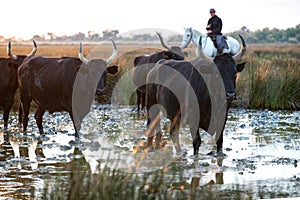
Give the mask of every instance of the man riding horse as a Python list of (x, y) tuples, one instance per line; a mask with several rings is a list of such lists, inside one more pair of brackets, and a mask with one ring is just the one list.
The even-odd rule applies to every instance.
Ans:
[(210, 13), (211, 17), (208, 21), (206, 29), (207, 31), (207, 35), (210, 36), (212, 41), (213, 41), (214, 45), (218, 50), (218, 54), (222, 54), (224, 48), (228, 48), (227, 44), (225, 40), (222, 41), (222, 32), (221, 34), (222, 26), (222, 20), (214, 13), (216, 12), (214, 8), (210, 9)]

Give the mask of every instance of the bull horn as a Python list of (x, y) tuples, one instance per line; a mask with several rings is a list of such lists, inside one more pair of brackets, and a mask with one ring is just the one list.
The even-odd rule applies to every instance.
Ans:
[(11, 50), (11, 43), (9, 40), (7, 47), (7, 52), (9, 57), (14, 60), (17, 60), (17, 56), (12, 53)]
[(242, 57), (246, 50), (246, 44), (244, 39), (239, 33), (239, 36), (242, 42), (242, 45), (238, 53), (231, 57), (235, 60), (240, 59)]
[(89, 61), (89, 60), (84, 57), (82, 51), (82, 43), (80, 43), (79, 51), (78, 54), (79, 58), (81, 61), (83, 63), (87, 65)]
[(208, 56), (203, 53), (202, 46), (202, 36), (200, 36), (198, 46), (197, 44), (198, 48), (198, 51), (200, 59), (201, 59), (205, 61), (210, 63), (214, 61), (214, 58)]
[(31, 57), (35, 55), (37, 51), (37, 45), (35, 41), (33, 39), (34, 48), (31, 52), (31, 53), (27, 55), (27, 57)]
[(162, 37), (159, 32), (156, 32), (159, 37), (161, 44), (163, 47), (170, 51), (172, 51), (171, 47), (170, 47), (167, 45), (165, 43)]
[(110, 64), (115, 58), (117, 54), (117, 47), (115, 43), (111, 38), (110, 40), (112, 41), (114, 48), (113, 52), (110, 57), (105, 60), (107, 64)]

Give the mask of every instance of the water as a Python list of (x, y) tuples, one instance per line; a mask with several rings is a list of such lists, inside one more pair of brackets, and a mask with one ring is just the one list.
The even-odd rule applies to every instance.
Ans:
[[(197, 187), (210, 184), (219, 189), (225, 189), (237, 184), (242, 185), (256, 194), (252, 195), (256, 198), (261, 190), (270, 191), (278, 190), (291, 197), (300, 196), (300, 112), (257, 110), (230, 110), (224, 134), (224, 158), (214, 157), (206, 154), (215, 148), (214, 138), (204, 132), (201, 133), (202, 143), (199, 156), (194, 158), (191, 137), (187, 126), (180, 129), (180, 143), (185, 155), (177, 155), (171, 142), (168, 138), (168, 126), (170, 122), (165, 119), (161, 122), (163, 129), (165, 146), (153, 152), (146, 149), (146, 120), (145, 115), (138, 115), (134, 112), (132, 107), (111, 108), (108, 104), (94, 107), (92, 112), (84, 119), (80, 142), (75, 140), (73, 126), (67, 113), (56, 113), (52, 115), (46, 114), (44, 118), (44, 128), (47, 135), (44, 139), (40, 137), (32, 114), (30, 120), (28, 135), (24, 136), (17, 124), (17, 114), (12, 114), (8, 132), (9, 137), (0, 130), (0, 197), (25, 198), (32, 196), (39, 197), (42, 193), (44, 187), (55, 184), (56, 179), (66, 180), (69, 175), (74, 164), (94, 173), (98, 173), (106, 166), (127, 172), (142, 174), (176, 165), (178, 169), (178, 177), (171, 185), (184, 182)], [(1, 121), (0, 127), (3, 128), (3, 121)]]

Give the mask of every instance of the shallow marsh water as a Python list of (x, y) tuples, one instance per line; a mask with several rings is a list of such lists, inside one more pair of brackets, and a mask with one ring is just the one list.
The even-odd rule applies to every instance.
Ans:
[[(231, 108), (224, 134), (224, 158), (206, 155), (215, 148), (214, 138), (204, 132), (201, 133), (202, 143), (199, 156), (194, 158), (191, 137), (187, 126), (180, 129), (180, 143), (185, 155), (177, 155), (172, 144), (168, 139), (168, 130), (169, 120), (163, 119), (161, 123), (163, 127), (165, 146), (159, 150), (149, 152), (145, 149), (146, 135), (146, 119), (144, 115), (139, 115), (132, 111), (133, 107), (125, 107), (113, 108), (109, 105), (96, 105), (84, 119), (80, 141), (75, 141), (73, 126), (67, 113), (57, 113), (50, 115), (46, 113), (44, 119), (45, 138), (40, 138), (32, 114), (30, 120), (28, 135), (24, 136), (17, 125), (17, 114), (12, 114), (8, 134), (4, 134), (3, 130), (0, 131), (0, 197), (24, 198), (39, 197), (42, 193), (47, 184), (54, 185), (57, 180), (66, 180), (72, 169), (72, 163), (86, 165), (92, 173), (98, 173), (106, 166), (130, 173), (144, 174), (160, 169), (166, 169), (166, 177), (174, 175), (174, 165), (175, 167), (175, 178), (166, 179), (174, 190), (186, 190), (191, 187), (198, 188), (205, 185), (210, 185), (217, 190), (229, 190), (237, 185), (243, 188), (244, 194), (251, 190), (251, 198), (259, 198), (261, 191), (265, 192), (264, 198), (270, 198), (274, 192), (275, 196), (292, 197), (300, 197), (300, 111), (240, 110)], [(3, 128), (3, 121), (1, 121), (0, 127)]]

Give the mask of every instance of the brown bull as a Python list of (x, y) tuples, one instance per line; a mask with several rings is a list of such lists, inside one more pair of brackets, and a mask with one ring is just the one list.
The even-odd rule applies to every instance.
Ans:
[[(103, 91), (104, 85), (98, 83), (105, 79), (107, 73), (114, 74), (118, 72), (118, 67), (116, 66), (108, 67), (108, 64), (116, 57), (117, 51), (116, 44), (112, 41), (114, 46), (114, 50), (111, 56), (107, 60), (97, 59), (87, 60), (82, 54), (82, 46), (80, 43), (79, 54), (79, 58), (71, 57), (56, 58), (34, 57), (28, 60), (21, 65), (18, 71), (21, 101), (23, 113), (23, 129), (26, 134), (28, 121), (28, 117), (31, 101), (33, 100), (38, 105), (35, 115), (36, 121), (40, 134), (44, 134), (42, 123), (42, 117), (47, 109), (49, 113), (65, 111), (69, 113), (73, 123), (75, 131), (75, 136), (78, 137), (78, 132), (81, 127), (81, 123), (84, 117), (89, 111), (97, 89)], [(101, 86), (103, 88), (96, 88)]]

